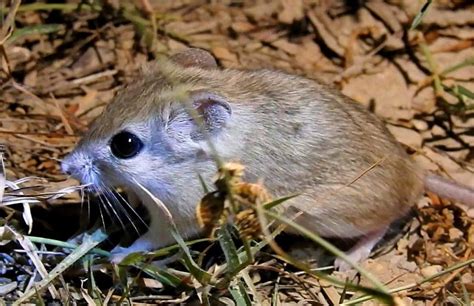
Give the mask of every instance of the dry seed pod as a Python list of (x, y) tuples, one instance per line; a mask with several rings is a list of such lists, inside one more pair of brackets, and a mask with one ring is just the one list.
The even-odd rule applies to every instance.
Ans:
[(234, 193), (235, 191), (234, 197), (239, 203), (239, 211), (235, 217), (235, 224), (239, 231), (240, 237), (248, 239), (257, 239), (261, 234), (261, 227), (255, 207), (257, 205), (261, 205), (270, 201), (271, 197), (262, 185), (247, 183), (243, 182), (235, 186)]
[[(247, 204), (260, 205), (271, 201), (271, 198), (266, 189), (262, 185), (242, 182), (236, 185), (233, 191), (236, 196), (244, 200)], [(245, 204), (244, 202), (240, 204)]]
[(237, 227), (241, 238), (251, 239), (255, 239), (260, 236), (262, 232), (260, 223), (255, 209), (250, 208), (239, 212), (235, 218), (235, 224)]
[[(218, 172), (215, 179), (215, 185), (217, 189), (224, 192), (228, 192), (228, 187), (232, 188), (236, 185), (241, 182), (244, 172), (244, 166), (238, 163), (230, 162), (229, 163), (225, 163), (222, 167), (218, 169)], [(227, 183), (225, 182), (227, 178)]]
[(219, 169), (216, 177), (215, 184), (218, 190), (205, 195), (197, 206), (196, 211), (197, 220), (200, 227), (204, 230), (207, 235), (212, 236), (217, 228), (226, 222), (229, 215), (229, 197), (232, 197), (237, 210), (235, 217), (235, 223), (239, 230), (241, 237), (254, 238), (258, 237), (261, 232), (254, 205), (262, 205), (262, 204), (272, 200), (265, 188), (261, 185), (248, 183), (241, 181), (244, 171), (244, 166), (237, 163), (226, 163)]
[(213, 232), (216, 227), (220, 225), (220, 221), (223, 216), (224, 206), (226, 194), (219, 191), (215, 191), (206, 194), (198, 204), (196, 208), (196, 215), (199, 226), (208, 234)]

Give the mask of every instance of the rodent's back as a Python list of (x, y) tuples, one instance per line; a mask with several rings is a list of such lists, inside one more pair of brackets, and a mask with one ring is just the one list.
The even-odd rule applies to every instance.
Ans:
[(251, 179), (263, 179), (265, 184), (276, 197), (302, 192), (302, 196), (294, 199), (291, 204), (311, 215), (319, 233), (326, 236), (355, 236), (376, 229), (381, 223), (389, 223), (407, 212), (422, 191), (422, 174), (378, 118), (350, 99), (330, 88), (315, 81), (274, 71), (204, 70), (193, 68), (172, 71), (171, 78), (180, 80), (178, 84), (191, 82), (193, 87), (211, 90), (226, 98), (232, 106), (232, 119), (228, 131), (230, 135), (224, 145), (218, 148), (225, 158), (241, 160), (245, 165)]
[[(163, 122), (172, 112), (169, 108), (170, 100), (183, 98), (183, 93), (196, 92), (205, 92), (217, 95), (226, 101), (232, 111), (219, 136), (211, 139), (222, 159), (240, 161), (246, 166), (248, 178), (252, 180), (263, 179), (264, 184), (275, 197), (296, 193), (303, 193), (287, 204), (302, 210), (311, 217), (313, 229), (323, 236), (351, 237), (367, 233), (391, 222), (407, 211), (421, 191), (421, 176), (417, 168), (379, 119), (345, 96), (315, 81), (275, 71), (251, 71), (208, 69), (193, 67), (182, 67), (170, 62), (161, 62), (145, 74), (143, 78), (127, 88), (107, 108), (92, 127), (84, 142), (90, 145), (91, 140), (106, 140), (132, 122), (148, 122), (160, 117)], [(162, 192), (160, 186), (154, 186), (171, 205), (170, 209), (178, 214), (184, 211), (189, 219), (199, 198), (195, 195), (202, 189), (195, 173), (196, 169), (212, 174), (212, 161), (202, 162), (185, 155), (187, 148), (180, 145), (173, 152), (173, 161), (180, 161), (172, 166), (151, 164), (145, 168), (149, 171), (141, 178), (153, 181), (153, 175), (161, 175), (160, 182), (167, 186)], [(140, 171), (135, 162), (134, 174), (138, 177)], [(156, 159), (150, 157), (150, 164)]]

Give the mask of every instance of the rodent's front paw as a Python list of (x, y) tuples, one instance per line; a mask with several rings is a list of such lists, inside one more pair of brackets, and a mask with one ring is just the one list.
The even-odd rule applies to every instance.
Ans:
[(82, 233), (80, 234), (79, 234), (67, 240), (67, 243), (75, 244), (76, 245), (80, 245), (82, 242), (84, 238), (84, 235), (87, 233)]
[(137, 240), (131, 245), (128, 247), (124, 247), (118, 246), (118, 245), (111, 250), (110, 262), (116, 264), (120, 263), (125, 257), (131, 253), (142, 252), (144, 252), (149, 251), (153, 249), (153, 246), (149, 239), (148, 240), (146, 236), (143, 236)]
[(82, 242), (86, 233), (83, 233), (76, 235), (66, 241), (67, 243), (73, 245), (72, 247), (59, 247), (55, 250), (65, 253), (63, 254), (68, 254), (72, 252), (73, 249), (74, 251), (74, 246), (78, 247), (77, 246), (81, 245)]
[(119, 247), (121, 246), (116, 246), (115, 248), (111, 250), (111, 254), (109, 258), (110, 262), (113, 264), (117, 264), (121, 263), (123, 259), (131, 253), (133, 252), (128, 249), (130, 248)]

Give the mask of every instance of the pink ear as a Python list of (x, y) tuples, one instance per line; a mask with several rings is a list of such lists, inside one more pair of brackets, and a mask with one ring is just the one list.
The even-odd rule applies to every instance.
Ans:
[(208, 52), (202, 49), (194, 48), (189, 48), (171, 56), (170, 60), (178, 64), (183, 67), (197, 67), (205, 69), (210, 69), (217, 68), (217, 63), (214, 57)]
[(231, 106), (225, 97), (220, 96), (216, 94), (205, 91), (194, 91), (189, 93), (189, 98), (188, 103), (178, 102), (171, 106), (175, 108), (170, 111), (170, 116), (166, 119), (167, 132), (175, 138), (183, 137), (183, 135), (189, 135), (191, 139), (195, 141), (205, 139), (206, 136), (217, 136), (228, 124), (232, 114)]
[[(204, 126), (203, 127), (208, 133), (213, 134), (218, 133), (228, 122), (231, 116), (232, 112), (231, 106), (226, 99), (222, 97), (215, 94), (203, 91), (196, 91), (191, 94), (192, 104), (204, 121)], [(196, 136), (197, 134), (193, 135)]]

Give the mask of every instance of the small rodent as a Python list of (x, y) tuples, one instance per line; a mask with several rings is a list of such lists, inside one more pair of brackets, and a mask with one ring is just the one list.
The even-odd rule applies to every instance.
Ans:
[[(149, 230), (128, 248), (116, 248), (113, 253), (115, 262), (131, 252), (152, 250), (174, 243), (161, 211), (135, 182), (139, 182), (163, 202), (171, 212), (181, 234), (186, 238), (200, 236), (195, 214), (195, 207), (204, 193), (198, 175), (209, 182), (217, 169), (206, 138), (210, 138), (221, 159), (241, 162), (246, 168), (246, 180), (261, 179), (274, 198), (297, 193), (302, 194), (285, 205), (305, 212), (298, 220), (322, 236), (348, 238), (363, 237), (349, 254), (356, 260), (367, 257), (371, 249), (390, 223), (404, 215), (422, 194), (424, 182), (428, 189), (440, 195), (460, 200), (466, 204), (474, 205), (474, 190), (436, 176), (423, 174), (377, 117), (341, 93), (315, 81), (281, 72), (267, 70), (251, 71), (218, 68), (215, 60), (208, 52), (198, 49), (189, 49), (151, 66), (140, 78), (121, 91), (96, 120), (74, 150), (63, 160), (62, 170), (85, 183), (108, 188), (121, 186), (144, 204), (150, 212), (151, 221)], [(186, 107), (192, 107), (200, 116), (204, 129), (194, 121)], [(345, 268), (343, 263), (337, 262), (338, 267)]]

